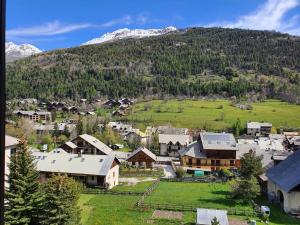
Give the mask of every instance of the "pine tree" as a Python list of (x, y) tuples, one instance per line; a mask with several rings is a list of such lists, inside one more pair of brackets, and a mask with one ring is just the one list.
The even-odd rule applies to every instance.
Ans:
[(76, 128), (77, 128), (77, 135), (79, 135), (83, 134), (84, 129), (83, 124), (83, 122), (81, 118), (79, 118)]
[(5, 224), (31, 225), (40, 224), (39, 217), (40, 213), (39, 211), (42, 201), (42, 196), (39, 189), (39, 185), (38, 181), (39, 173), (36, 169), (34, 161), (34, 158), (31, 154), (28, 148), (26, 140), (21, 140), (19, 146), (19, 151), (11, 156), (11, 161), (9, 167), (10, 172), (8, 178), (9, 188), (6, 190), (7, 206), (5, 210)]
[(263, 156), (262, 155), (258, 156), (256, 154), (254, 151), (250, 150), (249, 152), (244, 154), (241, 158), (241, 165), (240, 172), (242, 177), (246, 179), (248, 179), (252, 176), (257, 176), (261, 174), (263, 172), (262, 163)]
[(57, 175), (59, 176), (54, 176), (48, 180), (48, 181), (43, 187), (43, 192), (45, 196), (44, 200), (43, 213), (43, 220), (40, 224), (50, 225), (48, 224), (55, 225), (80, 225), (80, 212), (78, 204), (79, 195), (81, 191), (82, 185), (77, 182), (72, 178), (68, 177), (64, 175), (63, 176)]

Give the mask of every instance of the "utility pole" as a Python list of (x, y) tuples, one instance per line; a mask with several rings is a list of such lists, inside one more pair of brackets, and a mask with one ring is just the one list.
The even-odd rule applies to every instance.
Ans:
[(5, 83), (6, 79), (5, 78), (5, 25), (6, 9), (5, 0), (0, 0), (0, 225), (4, 225), (4, 205), (5, 183), (5, 114), (6, 104)]

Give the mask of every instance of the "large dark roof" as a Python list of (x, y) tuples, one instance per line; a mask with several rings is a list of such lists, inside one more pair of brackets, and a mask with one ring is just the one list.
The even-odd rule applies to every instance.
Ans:
[(281, 162), (277, 165), (276, 166), (269, 169), (266, 174), (269, 179), (276, 184), (285, 191), (288, 192), (300, 184), (300, 151), (298, 151), (291, 155), (285, 160)]

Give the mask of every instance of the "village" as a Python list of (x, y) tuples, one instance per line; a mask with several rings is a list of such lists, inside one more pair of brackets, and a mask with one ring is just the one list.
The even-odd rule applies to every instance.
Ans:
[[(95, 100), (95, 104), (102, 110), (96, 110), (88, 104), (86, 99), (81, 99), (79, 104), (67, 104), (63, 102), (39, 102), (35, 99), (26, 99), (16, 102), (8, 102), (9, 114), (7, 121), (6, 149), (5, 149), (7, 165), (11, 156), (17, 153), (20, 139), (17, 134), (22, 132), (27, 135), (31, 153), (34, 157), (39, 175), (39, 181), (43, 183), (54, 174), (65, 174), (84, 184), (86, 188), (81, 198), (91, 197), (92, 194), (109, 201), (109, 197), (118, 204), (115, 196), (135, 196), (131, 206), (145, 210), (140, 214), (144, 222), (158, 224), (160, 220), (182, 224), (192, 221), (196, 224), (210, 225), (214, 217), (222, 224), (263, 224), (268, 221), (272, 224), (279, 224), (276, 220), (281, 217), (290, 222), (280, 224), (300, 224), (300, 134), (295, 131), (273, 131), (271, 122), (249, 121), (245, 124), (245, 129), (231, 132), (217, 132), (203, 129), (197, 130), (186, 127), (174, 127), (170, 124), (158, 126), (146, 126), (146, 130), (141, 130), (122, 118), (130, 111), (136, 100), (125, 98), (117, 100)], [(242, 204), (238, 201), (230, 199), (230, 183), (241, 178), (240, 170), (246, 160), (251, 160), (259, 158), (262, 169), (259, 174), (255, 174), (256, 181), (259, 185), (258, 199), (253, 197), (250, 204)], [(198, 202), (194, 199), (188, 200), (192, 191), (196, 193), (190, 198), (196, 198), (202, 192), (204, 200)], [(205, 190), (210, 186), (220, 191)], [(105, 111), (106, 118), (99, 117)], [(10, 171), (6, 166), (6, 175)], [(207, 198), (212, 195), (211, 202)]]

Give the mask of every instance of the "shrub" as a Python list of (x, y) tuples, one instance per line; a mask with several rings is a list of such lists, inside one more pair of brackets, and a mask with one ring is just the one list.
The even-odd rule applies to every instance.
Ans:
[(181, 167), (177, 167), (176, 170), (176, 172), (175, 172), (177, 176), (177, 178), (183, 178), (185, 173), (184, 169)]

